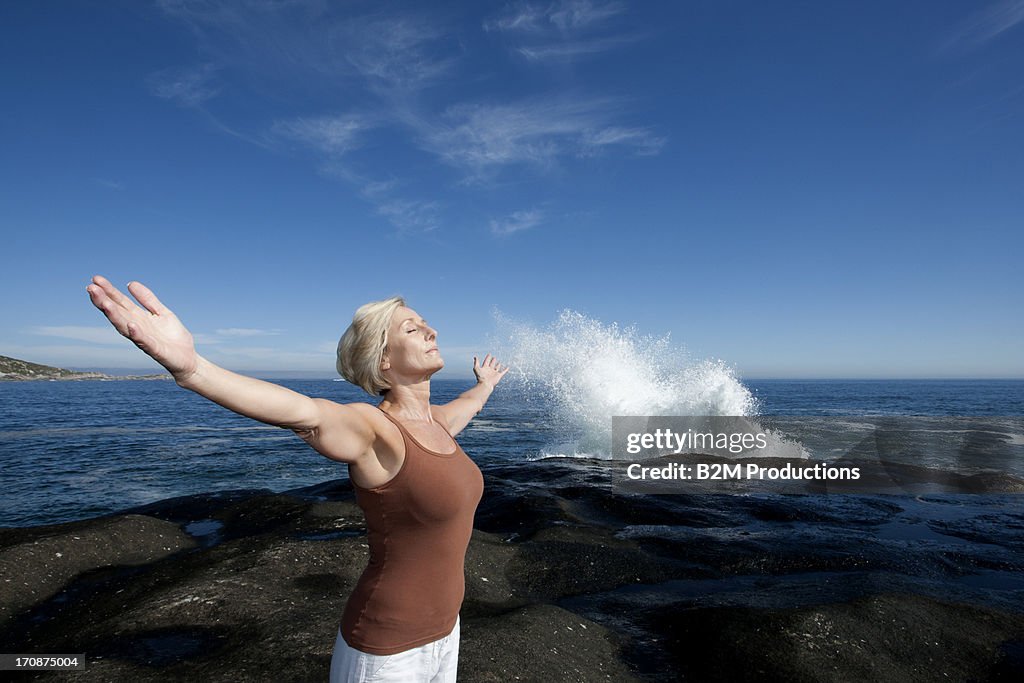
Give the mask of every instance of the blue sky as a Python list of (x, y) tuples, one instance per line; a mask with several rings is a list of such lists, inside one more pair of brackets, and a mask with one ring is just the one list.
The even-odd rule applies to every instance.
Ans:
[(504, 316), (544, 328), (565, 308), (671, 339), (697, 357), (723, 359), (743, 377), (1024, 377), (1021, 313), (1024, 179), (1024, 0), (830, 3), (700, 2), (328, 2), (312, 0), (3, 3), (0, 7), (0, 79), (5, 102), (0, 131), (0, 208), (5, 231), (0, 354), (67, 367), (154, 367), (90, 305), (84, 286), (99, 272), (122, 288), (134, 278), (150, 286), (194, 333), (204, 356), (238, 371), (295, 370), (333, 372), (334, 348), (358, 304), (399, 293), (438, 330), (448, 378), (469, 377), (472, 354), (482, 355)]

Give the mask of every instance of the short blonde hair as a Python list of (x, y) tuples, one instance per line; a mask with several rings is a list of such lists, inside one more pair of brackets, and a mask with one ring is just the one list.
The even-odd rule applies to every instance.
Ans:
[(349, 382), (357, 385), (373, 396), (383, 396), (391, 388), (381, 371), (380, 366), (388, 339), (388, 332), (394, 312), (400, 307), (405, 305), (404, 298), (396, 295), (384, 300), (369, 302), (359, 307), (355, 313), (351, 324), (343, 334), (338, 344), (336, 368), (340, 375)]

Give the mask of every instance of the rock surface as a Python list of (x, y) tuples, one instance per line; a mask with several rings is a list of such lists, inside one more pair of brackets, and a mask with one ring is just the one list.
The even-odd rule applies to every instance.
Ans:
[[(752, 500), (729, 498), (729, 508), (707, 507), (687, 520), (696, 534), (704, 527), (719, 529), (717, 542), (622, 535), (621, 519), (658, 524), (665, 515), (651, 498), (613, 499), (607, 492), (564, 480), (550, 464), (551, 486), (515, 488), (512, 468), (490, 475), (466, 559), (466, 596), (461, 615), (460, 681), (932, 681), (1010, 681), (1024, 674), (1024, 614), (896, 591), (871, 570), (920, 571), (910, 563), (893, 567), (847, 560), (838, 543), (765, 562), (767, 551), (752, 535), (723, 536), (723, 518), (741, 508), (759, 524), (789, 525), (802, 517), (853, 519), (855, 509), (868, 525), (887, 520), (900, 506), (841, 501), (833, 511), (803, 498)], [(247, 491), (184, 497), (133, 509), (124, 514), (48, 527), (0, 530), (0, 619), (5, 652), (87, 654), (85, 671), (22, 673), (23, 680), (126, 681), (325, 681), (344, 603), (368, 560), (364, 521), (346, 482), (331, 482), (288, 494)], [(712, 606), (700, 597), (718, 581), (730, 581), (734, 590)]]
[[(204, 516), (190, 524), (203, 534), (192, 539), (173, 522), (139, 513), (74, 524), (76, 528), (58, 533), (50, 526), (40, 538), (28, 538), (34, 530), (8, 530), (0, 556), (17, 580), (4, 585), (0, 599), (7, 608), (2, 636), (9, 652), (56, 653), (85, 652), (89, 663), (85, 671), (33, 674), (38, 678), (91, 681), (247, 680), (298, 681), (325, 680), (344, 602), (369, 559), (361, 510), (350, 500), (311, 502), (280, 495), (262, 495), (217, 506), (213, 499), (169, 502), (158, 515), (183, 522), (182, 515)], [(467, 594), (463, 615), (459, 680), (633, 681), (619, 654), (619, 639), (605, 628), (554, 605), (534, 602), (533, 595), (561, 593), (557, 587), (542, 589), (546, 574), (524, 576), (512, 583), (510, 565), (523, 561), (522, 550), (493, 535), (476, 531), (467, 554)], [(74, 573), (78, 578), (67, 590), (48, 600)], [(62, 547), (69, 561), (61, 566), (51, 555)], [(90, 551), (78, 553), (79, 544), (95, 544)]]

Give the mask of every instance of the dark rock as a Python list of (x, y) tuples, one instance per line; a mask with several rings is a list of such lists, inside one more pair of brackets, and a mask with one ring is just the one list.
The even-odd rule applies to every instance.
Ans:
[[(956, 593), (959, 577), (1007, 583), (994, 592), (970, 594), (1013, 602), (1020, 515), (997, 507), (984, 516), (952, 516), (939, 527), (907, 516), (900, 504), (851, 497), (634, 497), (580, 484), (599, 466), (584, 463), (581, 475), (564, 465), (553, 467), (548, 487), (530, 486), (521, 468), (505, 467), (502, 478), (491, 478), (467, 554), (460, 659), (461, 681), (665, 681), (686, 680), (843, 681), (1018, 680), (1024, 672), (1024, 616), (1020, 613), (938, 599)], [(364, 520), (348, 486), (332, 482), (284, 494), (255, 491), (185, 497), (135, 509), (129, 514), (48, 527), (0, 530), (0, 558), (5, 580), (0, 595), (7, 619), (0, 631), (7, 653), (87, 653), (86, 671), (30, 674), (34, 680), (130, 681), (325, 681), (339, 622), (347, 598), (369, 559)], [(925, 545), (909, 546), (900, 529), (924, 537)], [(992, 576), (975, 573), (988, 565)]]
[(529, 542), (520, 544), (517, 552), (510, 560), (507, 572), (508, 579), (515, 594), (531, 601), (549, 601), (567, 596), (608, 590), (624, 585), (639, 583), (657, 583), (673, 576), (676, 568), (675, 564), (647, 554), (634, 543), (617, 539), (606, 531), (580, 527), (575, 528), (559, 526), (543, 530), (534, 535)]
[(535, 604), (498, 616), (465, 621), (461, 627), (459, 680), (476, 683), (519, 681), (581, 683), (604, 681), (623, 683), (639, 681), (619, 659), (620, 641), (613, 633), (595, 623), (553, 605)]
[(30, 541), (23, 533), (21, 542), (14, 542), (0, 551), (0, 626), (15, 614), (54, 596), (74, 578), (91, 570), (121, 565), (141, 565), (150, 563), (196, 545), (194, 541), (175, 524), (139, 515), (128, 515), (85, 524), (58, 525), (38, 528)]
[[(227, 495), (218, 509), (208, 496), (196, 497), (196, 516), (222, 524), (217, 544), (191, 544), (192, 551), (156, 558), (138, 571), (79, 577), (70, 603), (57, 610), (50, 600), (32, 608), (22, 603), (17, 621), (0, 634), (11, 652), (86, 652), (89, 664), (85, 671), (35, 674), (40, 679), (119, 681), (238, 680), (325, 681), (344, 603), (369, 559), (365, 534), (332, 536), (362, 523), (361, 511), (350, 500), (310, 502), (288, 496), (256, 494), (245, 500)], [(619, 557), (608, 565), (619, 567), (599, 583), (609, 587), (634, 578), (629, 565), (642, 557), (632, 544), (582, 530), (554, 530), (531, 547), (476, 530), (467, 553), (460, 680), (578, 680), (630, 680), (627, 668), (617, 659), (619, 644), (605, 628), (556, 606), (536, 603), (539, 596), (577, 592), (601, 573), (601, 557)], [(102, 529), (146, 520), (156, 540), (169, 529), (188, 541), (177, 525), (167, 521), (133, 515), (124, 518), (75, 523), (77, 535), (85, 533), (103, 545)], [(151, 511), (181, 519), (188, 510), (185, 499)], [(535, 577), (518, 569), (547, 554), (551, 564)], [(574, 574), (573, 564), (582, 562), (591, 568)], [(308, 540), (317, 533), (326, 540)]]
[(841, 603), (789, 610), (759, 610), (742, 607), (698, 608), (665, 607), (651, 612), (652, 629), (665, 635), (663, 650), (667, 663), (685, 681), (829, 682), (870, 681), (876, 682), (989, 681), (1014, 674), (1016, 681), (1024, 671), (1019, 649), (1024, 630), (1024, 617), (912, 595), (882, 594)]

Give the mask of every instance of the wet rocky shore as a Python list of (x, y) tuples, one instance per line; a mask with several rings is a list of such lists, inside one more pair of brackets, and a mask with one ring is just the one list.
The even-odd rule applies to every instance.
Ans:
[[(630, 495), (610, 490), (607, 462), (561, 459), (484, 467), (485, 489), (467, 556), (459, 672), (463, 681), (1011, 681), (1024, 675), (1024, 500), (1017, 494), (957, 496), (749, 495)], [(86, 653), (85, 671), (20, 673), (22, 680), (126, 681), (325, 681), (342, 608), (368, 558), (364, 524), (348, 483), (344, 479), (286, 493), (239, 491), (172, 499), (101, 518), (43, 527), (0, 530), (0, 636), (8, 653)]]

